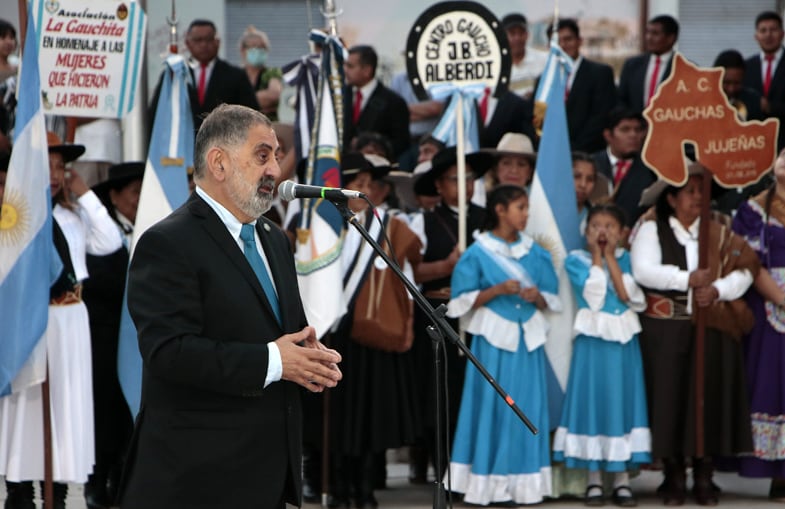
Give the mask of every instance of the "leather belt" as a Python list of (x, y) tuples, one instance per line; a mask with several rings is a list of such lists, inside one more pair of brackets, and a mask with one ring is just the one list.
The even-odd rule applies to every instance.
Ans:
[(436, 299), (440, 299), (449, 300), (451, 297), (451, 287), (444, 287), (439, 289), (425, 291), (423, 295), (427, 298)]
[(646, 299), (647, 307), (643, 314), (652, 318), (667, 319), (673, 319), (686, 320), (691, 318), (687, 311), (686, 303), (677, 301), (656, 293), (646, 293)]
[(82, 285), (76, 285), (73, 291), (67, 291), (63, 293), (57, 297), (50, 299), (49, 304), (53, 306), (64, 306), (68, 305), (75, 304), (82, 301)]

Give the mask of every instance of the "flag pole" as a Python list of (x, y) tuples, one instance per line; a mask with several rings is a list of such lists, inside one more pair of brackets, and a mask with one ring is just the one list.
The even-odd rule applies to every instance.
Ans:
[(171, 17), (167, 17), (167, 23), (169, 26), (170, 37), (169, 46), (169, 54), (178, 54), (178, 39), (177, 26), (178, 22), (176, 12), (176, 4), (175, 0), (171, 0)]
[[(51, 428), (51, 416), (48, 359), (47, 360), (46, 376), (42, 384), (42, 399), (43, 433), (44, 457), (44, 490), (42, 498), (46, 507), (53, 507), (54, 500), (53, 485), (53, 474)], [(19, 44), (20, 57), (24, 57), (24, 49), (27, 33), (27, 23), (29, 14), (27, 10), (28, 6), (26, 0), (18, 0), (19, 20), (20, 24), (19, 29), (21, 43)], [(38, 65), (37, 62), (28, 62), (27, 65)]]
[(19, 46), (20, 58), (23, 52), (23, 48), (26, 35), (27, 21), (27, 4), (26, 0), (18, 0), (19, 27), (19, 39), (20, 43)]
[[(321, 508), (327, 509), (329, 505), (330, 479), (330, 410), (331, 390), (323, 391), (322, 408), (322, 446), (321, 469)], [(339, 13), (334, 0), (325, 0), (322, 12), (327, 21), (330, 37), (338, 37), (337, 17)], [(335, 60), (331, 59), (331, 67), (329, 76), (322, 75), (320, 79), (329, 79), (333, 97), (341, 98), (343, 83), (333, 77), (332, 68), (335, 64)], [(343, 127), (342, 122), (338, 122), (336, 127), (338, 131), (337, 141), (340, 155), (342, 151)], [(343, 100), (333, 100), (336, 118), (343, 119), (342, 105)], [(316, 128), (320, 123), (317, 118), (314, 123), (314, 130), (311, 136), (311, 150), (318, 139)], [(323, 336), (327, 347), (331, 347), (331, 332)], [(322, 58), (325, 58), (325, 51), (329, 54), (331, 44), (328, 42), (322, 52)], [(315, 165), (316, 161), (314, 156), (311, 164)], [(321, 103), (319, 103), (317, 112), (321, 110)], [(321, 98), (322, 86), (318, 97)], [(309, 150), (309, 156), (314, 151)]]
[[(338, 135), (337, 139), (338, 143), (339, 153), (343, 152), (342, 140), (343, 142), (343, 123), (341, 120), (344, 114), (343, 109), (343, 80), (335, 79), (331, 72), (330, 81), (334, 99), (334, 105), (333, 106), (337, 123)], [(325, 7), (322, 13), (328, 22), (329, 35), (337, 38), (339, 35), (338, 31), (337, 18), (342, 12), (338, 9), (334, 0), (325, 0)], [(336, 66), (336, 60), (331, 58), (331, 66)]]

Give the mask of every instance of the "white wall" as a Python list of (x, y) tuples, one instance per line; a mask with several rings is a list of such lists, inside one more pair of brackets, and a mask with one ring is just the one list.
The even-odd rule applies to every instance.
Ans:
[(670, 15), (678, 19), (679, 7), (679, 0), (649, 0), (649, 18), (659, 15)]

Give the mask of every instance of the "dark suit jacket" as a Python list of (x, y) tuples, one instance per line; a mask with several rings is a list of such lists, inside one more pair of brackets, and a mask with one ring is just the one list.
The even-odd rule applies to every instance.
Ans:
[(608, 112), (612, 110), (617, 100), (613, 72), (612, 68), (608, 65), (592, 61), (584, 58), (581, 62), (572, 84), (565, 104), (571, 149), (590, 153), (603, 149), (606, 144), (603, 137), (603, 130)]
[[(626, 175), (612, 193), (612, 201), (625, 212), (628, 226), (632, 227), (640, 215), (646, 210), (638, 205), (643, 191), (657, 180), (656, 174), (645, 165), (640, 157), (636, 156), (633, 160), (632, 164)], [(606, 149), (593, 154), (597, 172), (605, 176), (609, 181), (613, 183), (613, 171)]]
[(256, 226), (277, 288), (283, 325), (279, 325), (254, 273), (237, 244), (210, 206), (194, 193), (183, 206), (144, 233), (138, 243), (129, 269), (128, 306), (137, 328), (144, 369), (141, 406), (129, 451), (120, 504), (125, 509), (250, 507), (275, 507), (283, 500), (299, 506), (301, 477), (301, 414), (298, 385), (280, 380), (263, 389), (268, 365), (267, 343), (306, 326), (289, 241), (280, 229), (262, 217)]
[[(768, 95), (766, 96), (769, 102), (770, 111), (768, 116), (780, 119), (781, 126), (779, 132), (777, 149), (778, 151), (785, 147), (785, 130), (782, 125), (785, 120), (785, 64), (781, 59), (773, 73)], [(762, 64), (760, 53), (746, 60), (746, 67), (744, 77), (744, 86), (753, 89), (763, 96)]]
[(481, 148), (495, 148), (505, 133), (510, 132), (522, 133), (528, 136), (536, 148), (539, 142), (532, 123), (533, 119), (533, 100), (525, 99), (507, 90), (498, 100), (492, 118), (488, 124), (480, 127), (479, 139)]
[[(216, 59), (215, 65), (206, 86), (204, 103), (200, 105), (193, 70), (191, 70), (191, 83), (189, 83), (189, 97), (195, 132), (198, 131), (204, 117), (222, 103), (243, 105), (258, 110), (259, 106), (252, 86), (244, 70), (220, 59)], [(162, 74), (156, 87), (150, 110), (151, 124), (154, 120), (163, 79)]]
[[(620, 77), (618, 90), (620, 103), (639, 113), (645, 109), (646, 105), (644, 102), (644, 91), (648, 91), (649, 83), (645, 83), (650, 54), (646, 53), (625, 60)], [(673, 59), (673, 55), (666, 65), (665, 70), (659, 83), (663, 83), (671, 73)]]
[(739, 94), (739, 98), (745, 105), (747, 109), (747, 120), (764, 120), (766, 117), (761, 108), (761, 94), (757, 91), (748, 87), (744, 87)]
[(406, 102), (397, 94), (379, 82), (361, 112), (356, 126), (352, 119), (354, 95), (350, 86), (344, 89), (344, 149), (348, 151), (352, 139), (362, 132), (375, 132), (388, 137), (393, 145), (394, 161), (410, 146), (409, 121), (409, 111)]

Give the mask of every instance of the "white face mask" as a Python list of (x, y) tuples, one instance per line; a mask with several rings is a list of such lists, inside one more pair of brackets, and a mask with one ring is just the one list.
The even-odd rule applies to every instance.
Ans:
[(246, 59), (249, 65), (256, 67), (260, 67), (264, 66), (267, 60), (268, 53), (266, 49), (253, 47), (246, 50)]

